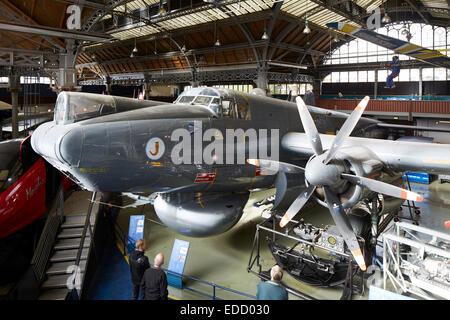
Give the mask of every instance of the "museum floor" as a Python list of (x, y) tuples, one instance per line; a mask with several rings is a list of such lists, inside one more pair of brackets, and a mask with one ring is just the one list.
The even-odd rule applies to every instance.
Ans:
[[(270, 195), (274, 190), (253, 192), (239, 223), (227, 232), (217, 236), (206, 238), (191, 238), (178, 234), (167, 228), (147, 220), (145, 227), (145, 236), (148, 246), (146, 253), (152, 263), (154, 256), (161, 251), (165, 256), (166, 262), (163, 266), (167, 268), (173, 244), (175, 239), (189, 241), (190, 245), (184, 274), (189, 276), (252, 295), (256, 295), (256, 288), (259, 281), (259, 277), (247, 272), (247, 266), (252, 248), (256, 224), (264, 220), (260, 215), (261, 209), (253, 206), (254, 203)], [(411, 184), (412, 190), (424, 194), (424, 202), (418, 205), (421, 209), (421, 213), (418, 217), (421, 226), (444, 232), (450, 232), (444, 227), (444, 222), (450, 219), (450, 184), (440, 184), (437, 180), (429, 185)], [(340, 299), (342, 292), (342, 288), (321, 288), (313, 287), (300, 283), (286, 273), (282, 281), (290, 287), (318, 299)], [(118, 219), (119, 224), (123, 230), (128, 231), (129, 215), (144, 214), (148, 219), (159, 221), (150, 204), (143, 207), (122, 209)], [(302, 218), (316, 226), (324, 225), (333, 223), (327, 209), (316, 206), (302, 214)], [(169, 287), (169, 296), (175, 299), (208, 299), (208, 298), (190, 291)], [(274, 260), (266, 244), (261, 242), (261, 262), (263, 270), (267, 270), (274, 264)], [(185, 286), (213, 295), (212, 287), (192, 280), (185, 280)], [(248, 298), (217, 289), (215, 294), (222, 299), (248, 299)], [(353, 299), (367, 299), (368, 295), (367, 289), (362, 295), (355, 295)], [(409, 214), (405, 209), (402, 214), (409, 218)], [(290, 294), (288, 299), (299, 299), (295, 296)]]

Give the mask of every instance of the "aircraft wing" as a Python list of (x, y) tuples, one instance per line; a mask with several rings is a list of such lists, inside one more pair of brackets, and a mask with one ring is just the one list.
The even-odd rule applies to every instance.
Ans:
[[(346, 153), (344, 158), (352, 158), (356, 161), (361, 162), (374, 161), (379, 162), (384, 166), (395, 171), (405, 171), (422, 172), (440, 174), (450, 174), (450, 145), (446, 144), (425, 143), (417, 142), (395, 141), (356, 137), (348, 137), (341, 146), (340, 154)], [(300, 133), (292, 132), (285, 135), (282, 140), (281, 144), (284, 149), (306, 156), (312, 156), (314, 152), (305, 133)], [(323, 134), (319, 134), (324, 150), (330, 149), (334, 140), (335, 136)]]
[(386, 123), (379, 122), (378, 124), (377, 122), (377, 126), (383, 128), (402, 129), (409, 129), (418, 131), (422, 131), (445, 132), (450, 133), (450, 129), (448, 128), (430, 127), (422, 126), (402, 125)]
[(0, 110), (11, 110), (12, 108), (13, 107), (9, 104), (2, 101), (0, 101)]
[(328, 23), (327, 26), (338, 30), (347, 34), (353, 37), (362, 39), (383, 47), (392, 50), (398, 54), (403, 54), (433, 65), (439, 67), (450, 68), (450, 57), (444, 55), (437, 51), (422, 47), (421, 46), (380, 34), (374, 31), (358, 27), (342, 22), (335, 22), (333, 23)]

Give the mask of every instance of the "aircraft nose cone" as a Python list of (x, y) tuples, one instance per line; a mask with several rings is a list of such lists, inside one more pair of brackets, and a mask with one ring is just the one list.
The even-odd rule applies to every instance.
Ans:
[(59, 142), (59, 151), (61, 159), (66, 162), (69, 166), (73, 166), (78, 167), (80, 162), (82, 150), (83, 134), (81, 128), (77, 126), (73, 128), (62, 136)]
[(56, 137), (53, 133), (53, 129), (55, 126), (55, 122), (47, 122), (37, 127), (37, 128), (33, 133), (31, 139), (31, 145), (34, 151), (46, 159), (57, 159), (54, 146), (56, 142)]
[(44, 123), (35, 130), (31, 138), (31, 143), (33, 150), (59, 169), (62, 166), (78, 166), (81, 154), (82, 138), (82, 132), (80, 127), (76, 125), (57, 125), (53, 122)]

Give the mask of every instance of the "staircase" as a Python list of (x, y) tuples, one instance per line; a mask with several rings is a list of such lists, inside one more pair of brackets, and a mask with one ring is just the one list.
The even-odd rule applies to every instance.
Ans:
[[(74, 273), (78, 252), (81, 251), (80, 255), (79, 270), (81, 273), (81, 287), (77, 294), (81, 295), (85, 272), (91, 252), (93, 248), (91, 245), (91, 236), (89, 228), (86, 225), (85, 238), (81, 249), (82, 237), (86, 222), (87, 214), (71, 214), (65, 216), (65, 220), (58, 230), (56, 237), (45, 272), (45, 279), (40, 288), (39, 300), (65, 300), (67, 296), (71, 291), (69, 286), (74, 278), (73, 273)], [(97, 212), (98, 214), (98, 205), (94, 204), (92, 210), (90, 217), (90, 228), (94, 234)]]

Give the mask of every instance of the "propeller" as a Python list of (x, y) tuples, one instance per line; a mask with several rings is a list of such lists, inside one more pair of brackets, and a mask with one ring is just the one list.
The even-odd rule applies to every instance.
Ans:
[(419, 202), (423, 202), (423, 196), (405, 189), (400, 188), (381, 181), (371, 179), (364, 177), (347, 174), (344, 173), (340, 175), (345, 179), (353, 183), (367, 188), (375, 192), (406, 200), (410, 200)]
[(347, 215), (339, 198), (335, 193), (333, 188), (342, 184), (342, 180), (365, 187), (375, 192), (406, 200), (423, 201), (423, 197), (416, 193), (376, 180), (343, 172), (345, 168), (337, 161), (332, 161), (339, 150), (356, 126), (369, 101), (369, 97), (367, 95), (357, 106), (349, 116), (336, 136), (329, 150), (324, 151), (318, 131), (306, 105), (301, 97), (297, 97), (296, 102), (304, 130), (314, 152), (305, 168), (291, 164), (273, 160), (247, 159), (248, 163), (269, 170), (276, 170), (288, 173), (297, 173), (304, 172), (308, 187), (298, 196), (290, 206), (281, 220), (279, 225), (283, 227), (290, 222), (302, 208), (318, 187), (322, 187), (324, 191), (325, 201), (336, 225), (340, 231), (348, 248), (361, 269), (365, 272), (366, 266), (362, 252)]
[[(369, 101), (369, 96), (365, 96), (360, 102), (347, 119), (338, 133), (335, 138), (331, 147), (325, 160), (325, 164), (328, 164), (329, 162), (334, 156), (343, 142), (351, 133), (355, 127), (362, 115)], [(301, 97), (297, 97), (297, 105), (299, 104), (298, 100)]]
[(340, 231), (343, 237), (346, 244), (362, 271), (366, 271), (366, 267), (363, 255), (357, 239), (352, 228), (349, 218), (345, 212), (339, 199), (328, 187), (324, 187), (324, 193), (326, 202), (333, 219), (337, 227)]
[(297, 106), (300, 116), (301, 121), (305, 132), (307, 136), (316, 155), (321, 155), (323, 152), (321, 140), (318, 131), (305, 103), (299, 96), (296, 100), (297, 102)]
[(280, 227), (284, 227), (300, 210), (309, 199), (316, 189), (316, 186), (310, 185), (305, 191), (297, 197), (288, 209), (287, 211), (283, 217), (280, 223)]

